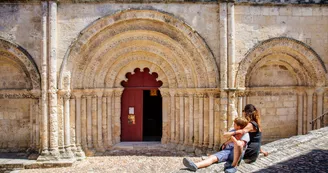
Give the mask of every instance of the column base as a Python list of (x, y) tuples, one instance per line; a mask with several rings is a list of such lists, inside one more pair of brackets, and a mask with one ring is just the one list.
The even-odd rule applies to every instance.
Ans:
[(44, 161), (53, 161), (60, 160), (60, 154), (58, 150), (59, 149), (52, 149), (48, 150), (43, 150), (40, 155), (37, 159), (37, 161), (43, 162)]
[(64, 159), (70, 159), (74, 158), (74, 154), (71, 149), (70, 147), (66, 147), (65, 146), (64, 151), (65, 152), (61, 153), (61, 158)]
[(78, 161), (85, 159), (85, 154), (81, 147), (79, 146), (77, 147), (76, 148), (75, 156), (76, 160), (80, 160)]

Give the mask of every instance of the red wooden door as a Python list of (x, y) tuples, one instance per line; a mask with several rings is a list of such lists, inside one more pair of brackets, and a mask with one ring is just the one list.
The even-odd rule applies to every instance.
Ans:
[[(143, 141), (142, 137), (143, 133), (142, 134), (143, 110), (143, 90), (139, 89), (128, 88), (130, 89), (125, 89), (122, 95), (122, 115), (121, 119), (122, 123), (122, 131), (121, 140), (124, 141)], [(131, 117), (129, 123), (128, 116), (134, 116), (134, 122), (131, 122)], [(129, 108), (133, 109), (133, 113), (129, 112)]]
[[(143, 139), (143, 90), (156, 89), (162, 85), (162, 81), (157, 81), (156, 78), (158, 77), (156, 73), (149, 74), (149, 69), (146, 67), (142, 73), (139, 68), (134, 70), (135, 74), (127, 73), (126, 77), (128, 78), (128, 82), (122, 81), (121, 84), (125, 88), (122, 95), (121, 116), (121, 141), (142, 141)], [(134, 117), (134, 121), (131, 121), (131, 117)]]

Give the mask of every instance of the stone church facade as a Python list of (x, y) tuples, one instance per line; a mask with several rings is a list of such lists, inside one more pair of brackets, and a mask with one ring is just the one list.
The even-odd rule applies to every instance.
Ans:
[[(38, 160), (46, 160), (72, 158), (81, 158), (111, 149), (113, 145), (122, 142), (122, 133), (134, 123), (127, 125), (122, 123), (124, 114), (136, 114), (132, 103), (122, 95), (128, 88), (121, 84), (132, 80), (131, 76), (141, 73), (145, 76), (152, 75), (161, 85), (152, 89), (159, 90), (161, 101), (161, 127), (160, 140), (163, 145), (189, 151), (215, 150), (223, 140), (222, 133), (230, 128), (235, 117), (240, 116), (244, 105), (252, 102), (261, 112), (264, 142), (306, 133), (312, 129), (311, 121), (328, 110), (327, 70), (328, 56), (328, 2), (323, 0), (253, 1), (160, 1), (63, 0), (55, 1), (25, 0), (0, 1), (0, 151), (13, 152), (29, 150), (35, 150), (42, 154)], [(146, 90), (148, 86), (137, 83), (134, 89)], [(144, 107), (140, 110), (144, 112), (149, 108)], [(319, 122), (313, 128), (320, 128)], [(122, 108), (129, 107), (128, 113)]]

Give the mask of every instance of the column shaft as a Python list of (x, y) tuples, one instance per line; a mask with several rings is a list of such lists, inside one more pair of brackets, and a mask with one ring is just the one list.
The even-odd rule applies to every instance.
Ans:
[(112, 102), (112, 98), (111, 94), (112, 94), (113, 93), (108, 94), (107, 99), (107, 126), (108, 144), (107, 142), (108, 147), (112, 146), (112, 115), (113, 117), (112, 113), (113, 111)]
[[(323, 89), (319, 89), (317, 92), (317, 116), (315, 117), (319, 117), (323, 114), (323, 91), (324, 93)], [(318, 120), (317, 118), (316, 127), (317, 129), (321, 128), (321, 122), (320, 118)]]
[(107, 97), (105, 96), (103, 97), (102, 98), (102, 131), (103, 141), (104, 139), (103, 144), (103, 148), (107, 148), (108, 146), (108, 138), (107, 123)]
[(87, 125), (88, 127), (87, 122), (87, 100), (85, 96), (82, 96), (81, 111), (81, 144), (84, 151), (86, 151), (88, 147), (87, 146)]
[(42, 9), (42, 16), (41, 20), (42, 26), (42, 42), (41, 47), (42, 45), (41, 52), (41, 82), (41, 102), (42, 104), (41, 109), (42, 115), (41, 122), (42, 120), (41, 129), (41, 145), (42, 153), (46, 155), (48, 151), (48, 101), (47, 90), (48, 92), (47, 74), (48, 76), (47, 69), (47, 58), (48, 54), (47, 50), (48, 50), (47, 44), (48, 30), (47, 26), (48, 12), (48, 2), (46, 1), (41, 1)]
[(78, 151), (81, 151), (81, 115), (82, 117), (81, 112), (81, 95), (77, 95), (79, 96), (76, 96), (76, 120), (75, 118), (76, 122), (76, 130), (75, 128), (76, 132), (75, 132), (76, 134), (76, 146)]
[(175, 117), (175, 93), (171, 92), (170, 94), (171, 96), (171, 100), (170, 98), (171, 104), (171, 116), (170, 114), (171, 120), (171, 137), (170, 142), (175, 143), (175, 120), (176, 122)]
[(179, 127), (178, 129), (180, 130), (179, 135), (179, 144), (183, 145), (184, 141), (184, 98), (183, 93), (179, 95), (179, 115), (180, 113), (179, 122)]
[(49, 135), (50, 139), (50, 149), (53, 155), (57, 155), (58, 151), (58, 125), (57, 104), (57, 3), (54, 1), (49, 1), (49, 47), (50, 45), (49, 52), (49, 106), (49, 127), (50, 131)]
[(87, 110), (86, 108), (87, 112), (87, 144), (89, 149), (93, 148), (92, 141), (92, 131), (91, 133), (92, 125), (92, 105), (91, 107), (92, 103), (92, 98), (91, 96), (87, 96)]
[(220, 88), (227, 88), (228, 84), (227, 83), (227, 69), (228, 63), (227, 61), (228, 57), (227, 46), (228, 48), (227, 37), (227, 3), (225, 2), (221, 2), (219, 3), (220, 7), (220, 13), (219, 11), (220, 19), (220, 61)]
[(193, 135), (194, 129), (194, 103), (193, 95), (191, 92), (189, 95), (189, 140), (188, 144), (191, 145), (193, 144), (194, 134)]
[(212, 148), (213, 148), (214, 138), (214, 122), (215, 124), (214, 117), (214, 96), (211, 92), (211, 94), (209, 94), (209, 146), (207, 147)]
[(313, 112), (312, 114), (313, 108), (313, 93), (314, 91), (310, 89), (311, 90), (307, 90), (307, 99), (308, 97), (307, 104), (307, 132), (311, 131), (312, 129), (312, 124), (310, 124), (313, 118)]
[(204, 116), (203, 118), (204, 114), (204, 99), (202, 93), (199, 97), (199, 122), (198, 120), (199, 125), (198, 123), (199, 129), (199, 144), (198, 142), (199, 147), (202, 147), (203, 146), (204, 134)]
[(301, 91), (298, 95), (298, 117), (297, 119), (298, 123), (297, 132), (298, 130), (298, 135), (301, 135), (302, 134), (303, 124), (303, 94)]

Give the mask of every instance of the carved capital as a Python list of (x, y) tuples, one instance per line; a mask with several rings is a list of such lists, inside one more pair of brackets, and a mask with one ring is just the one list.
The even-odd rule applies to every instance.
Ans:
[(309, 96), (313, 95), (314, 91), (314, 89), (312, 88), (308, 89), (305, 90), (308, 96)]
[(72, 95), (78, 99), (79, 97), (80, 99), (83, 94), (82, 92), (78, 91), (74, 91), (73, 90)]
[(71, 98), (71, 92), (69, 91), (67, 91), (63, 93), (63, 97), (66, 101), (67, 100)]
[(123, 92), (123, 88), (121, 89), (115, 89), (114, 92), (115, 97), (117, 97), (121, 96)]
[(158, 90), (160, 90), (162, 97), (169, 97), (170, 96), (169, 89), (165, 88), (161, 88)]
[(316, 88), (315, 93), (316, 91), (317, 95), (323, 95), (323, 94), (325, 91), (325, 89), (323, 88)]

